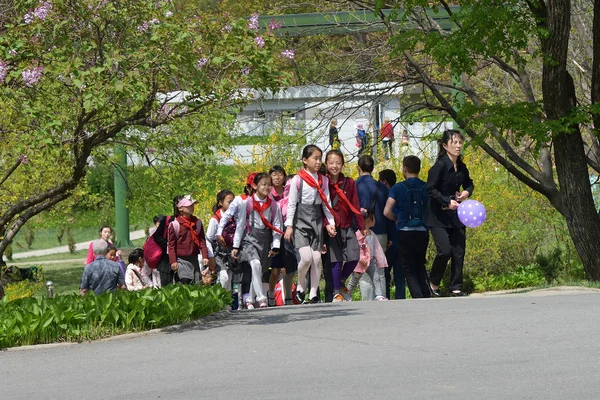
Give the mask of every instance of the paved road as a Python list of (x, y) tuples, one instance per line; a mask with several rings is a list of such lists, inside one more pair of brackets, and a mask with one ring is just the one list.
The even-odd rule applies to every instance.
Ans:
[(0, 353), (0, 391), (2, 399), (171, 399), (371, 399), (600, 399), (600, 294), (596, 293), (525, 295), (312, 305), (234, 313), (225, 319), (192, 328), (115, 341), (87, 343), (80, 345)]
[[(13, 254), (13, 260), (20, 259), (37, 256), (43, 256), (55, 254), (65, 253), (69, 253), (69, 249), (67, 245), (46, 249), (23, 252)], [(145, 230), (138, 230), (130, 232), (130, 240), (136, 240), (145, 237)], [(78, 243), (75, 244), (75, 250), (87, 250), (91, 241), (92, 240), (87, 241)]]

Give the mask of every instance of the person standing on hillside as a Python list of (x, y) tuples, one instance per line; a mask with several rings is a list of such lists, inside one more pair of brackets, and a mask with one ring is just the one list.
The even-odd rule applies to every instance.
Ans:
[(388, 160), (394, 156), (393, 148), (394, 136), (393, 126), (390, 121), (390, 117), (386, 117), (383, 125), (380, 131), (381, 134), (382, 146), (385, 160)]

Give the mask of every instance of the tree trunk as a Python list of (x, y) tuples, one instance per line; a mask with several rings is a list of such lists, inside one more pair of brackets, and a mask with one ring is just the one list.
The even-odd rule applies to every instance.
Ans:
[[(583, 263), (587, 279), (596, 281), (600, 280), (600, 259), (597, 255), (597, 250), (600, 246), (600, 219), (595, 208), (592, 195), (582, 135), (578, 125), (573, 122), (567, 132), (554, 133), (554, 151), (556, 167), (563, 207), (563, 211), (570, 234)], [(569, 0), (554, 0), (547, 2), (547, 26), (549, 35), (541, 41), (545, 59), (543, 68), (542, 87), (546, 116), (552, 120), (559, 120), (570, 115), (577, 103), (574, 81), (566, 69), (570, 27), (570, 18), (571, 6)]]

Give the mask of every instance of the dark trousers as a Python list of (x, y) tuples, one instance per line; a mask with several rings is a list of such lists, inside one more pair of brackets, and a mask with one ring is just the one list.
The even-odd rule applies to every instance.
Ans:
[(396, 291), (395, 292), (395, 299), (406, 299), (406, 291), (405, 276), (399, 255), (399, 247), (391, 246), (385, 253), (388, 264), (388, 268), (385, 268), (386, 284), (386, 296), (389, 300), (391, 297), (390, 290), (392, 273), (393, 274)]
[(159, 272), (160, 277), (161, 281), (161, 286), (164, 287), (179, 281), (178, 277), (175, 271), (172, 270), (168, 257), (163, 257), (160, 261), (157, 268)]
[(332, 264), (328, 255), (329, 254), (322, 254), (321, 259), (322, 257), (322, 267), (323, 275), (325, 283), (325, 302), (332, 302), (333, 298), (333, 283)]
[(431, 268), (430, 275), (430, 280), (432, 284), (439, 285), (443, 277), (448, 261), (451, 260), (451, 276), (450, 291), (457, 291), (462, 290), (463, 276), (463, 269), (466, 241), (466, 229), (464, 228), (431, 228), (431, 233), (436, 246), (437, 253)]
[(398, 231), (399, 253), (399, 257), (410, 293), (412, 298), (426, 298), (430, 297), (430, 292), (426, 278), (427, 274), (425, 265), (426, 261), (426, 254), (429, 241), (429, 231)]

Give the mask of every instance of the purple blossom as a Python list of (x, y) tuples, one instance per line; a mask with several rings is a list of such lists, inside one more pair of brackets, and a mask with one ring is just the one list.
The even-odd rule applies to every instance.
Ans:
[(265, 40), (260, 36), (258, 36), (254, 38), (254, 42), (256, 43), (259, 48), (263, 48), (265, 44)]
[(165, 13), (165, 17), (167, 18), (171, 18), (169, 17), (173, 16), (173, 12), (172, 11), (168, 11)]
[(43, 72), (43, 67), (41, 66), (37, 66), (26, 70), (22, 72), (22, 77), (24, 82), (27, 87), (31, 87), (36, 86), (42, 76)]
[(232, 26), (228, 23), (227, 23), (222, 27), (221, 31), (224, 32), (230, 33), (232, 30)]
[(8, 67), (7, 69), (7, 64), (2, 60), (0, 58), (0, 84), (4, 83), (7, 73)]
[(10, 49), (12, 50), (8, 50), (10, 51), (8, 52), (10, 56), (14, 57), (17, 56), (18, 52), (14, 49)]
[(249, 75), (252, 69), (250, 66), (246, 66), (241, 69), (241, 73), (244, 75)]
[(145, 154), (146, 155), (150, 155), (155, 153), (156, 149), (151, 147), (150, 147), (146, 149)]
[(197, 51), (198, 51), (199, 54), (202, 54), (203, 50), (203, 48), (199, 46)]
[(32, 11), (30, 11), (24, 15), (24, 21), (26, 25), (33, 23), (35, 19), (34, 15)]
[(277, 30), (281, 28), (282, 27), (282, 23), (278, 23), (272, 18), (268, 26), (270, 30)]
[(249, 29), (255, 30), (259, 29), (259, 24), (258, 19), (259, 21), (259, 14), (257, 13), (253, 13), (255, 14), (252, 14), (248, 22), (248, 25)]
[(199, 59), (196, 64), (196, 67), (199, 69), (203, 68), (208, 62), (209, 61), (208, 58), (204, 57), (200, 59)]
[(43, 20), (47, 17), (52, 10), (52, 5), (50, 2), (46, 1), (45, 2), (41, 2), (39, 3), (37, 8), (35, 8), (33, 12), (36, 18)]
[(144, 22), (136, 28), (142, 33), (143, 33), (147, 32), (152, 25), (156, 25), (160, 24), (160, 21), (156, 18), (149, 21)]
[(21, 154), (19, 158), (20, 162), (23, 164), (27, 164), (29, 163), (29, 159), (28, 159), (27, 155), (23, 154)]
[(291, 60), (293, 60), (295, 56), (295, 54), (294, 50), (290, 49), (287, 49), (282, 52), (281, 51), (281, 56), (287, 58), (288, 58)]

